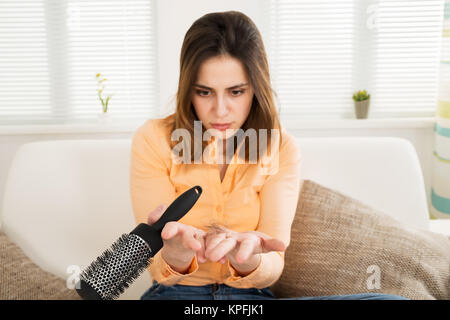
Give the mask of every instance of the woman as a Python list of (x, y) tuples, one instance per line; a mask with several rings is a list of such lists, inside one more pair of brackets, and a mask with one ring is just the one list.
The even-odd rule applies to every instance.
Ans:
[[(245, 15), (239, 12), (232, 11), (207, 14), (195, 21), (185, 36), (181, 52), (179, 85), (177, 95), (176, 112), (162, 119), (150, 119), (135, 132), (132, 143), (130, 187), (133, 208), (137, 223), (146, 222), (150, 224), (158, 219), (167, 205), (183, 192), (197, 184), (203, 188), (202, 195), (190, 212), (179, 221), (168, 223), (162, 231), (163, 247), (155, 256), (149, 270), (154, 283), (140, 299), (275, 299), (269, 288), (281, 275), (284, 264), (284, 252), (290, 241), (290, 228), (296, 211), (300, 182), (300, 154), (294, 138), (281, 127), (273, 99), (267, 59), (261, 36), (254, 23)], [(335, 296), (330, 298), (395, 298), (387, 295)], [(248, 138), (243, 140), (242, 131)]]

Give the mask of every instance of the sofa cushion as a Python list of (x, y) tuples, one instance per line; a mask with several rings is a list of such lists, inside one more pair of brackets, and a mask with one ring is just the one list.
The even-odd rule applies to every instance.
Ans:
[(80, 299), (76, 292), (67, 288), (66, 281), (50, 273), (43, 270), (31, 261), (18, 246), (11, 242), (4, 233), (0, 231), (0, 300), (69, 300)]
[(364, 293), (382, 293), (398, 295), (411, 299), (450, 299), (450, 237), (429, 231), (413, 228), (346, 195), (310, 180), (303, 180), (297, 209), (291, 231), (291, 242), (285, 254), (285, 266), (279, 281), (272, 286), (273, 293), (278, 297), (317, 296)]

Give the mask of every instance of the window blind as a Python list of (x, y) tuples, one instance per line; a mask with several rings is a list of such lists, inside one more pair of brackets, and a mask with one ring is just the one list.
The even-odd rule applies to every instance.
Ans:
[(356, 90), (368, 90), (371, 95), (369, 118), (418, 117), (433, 116), (436, 108), (440, 39), (442, 28), (442, 18), (443, 2), (431, 0), (423, 1), (397, 0), (332, 0), (270, 0), (268, 52), (273, 86), (278, 95), (280, 115), (282, 119), (316, 118), (345, 119), (355, 118), (352, 96)]
[(98, 88), (96, 74), (100, 73), (105, 78), (103, 96), (112, 95), (108, 107), (108, 113), (115, 119), (122, 120), (153, 117), (157, 112), (158, 92), (156, 82), (157, 76), (154, 1), (142, 0), (78, 0), (31, 0), (27, 1), (3, 0), (0, 4), (0, 124), (35, 124), (44, 123), (53, 124), (95, 122), (102, 111), (102, 106), (97, 93)]

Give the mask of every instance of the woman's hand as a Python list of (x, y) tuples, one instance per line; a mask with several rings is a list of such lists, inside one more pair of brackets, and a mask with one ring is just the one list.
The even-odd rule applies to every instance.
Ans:
[(261, 259), (260, 254), (275, 251), (286, 251), (286, 245), (281, 241), (271, 237), (263, 233), (255, 231), (241, 232), (236, 232), (220, 226), (212, 226), (206, 235), (205, 242), (206, 248), (205, 257), (214, 262), (219, 261), (223, 263), (228, 259), (233, 267), (242, 276), (249, 274), (259, 265)]
[[(244, 276), (252, 272), (260, 263), (260, 253), (265, 253), (273, 251), (286, 251), (286, 245), (281, 241), (271, 237), (263, 233), (255, 231), (241, 232), (236, 232), (217, 225), (211, 226), (208, 233), (194, 227), (177, 222), (168, 222), (162, 230), (161, 236), (164, 244), (161, 250), (161, 254), (164, 260), (169, 264), (171, 268), (180, 273), (185, 273), (188, 269), (195, 255), (200, 263), (204, 263), (208, 259), (214, 262), (219, 261), (224, 264), (227, 258), (240, 275)], [(148, 224), (150, 225), (158, 221), (168, 206), (162, 204), (148, 215)]]
[[(204, 236), (207, 234), (202, 230), (177, 222), (168, 222), (164, 227), (161, 233), (163, 244), (161, 251), (161, 255), (166, 262), (174, 270), (181, 273), (185, 273), (188, 269), (192, 261), (193, 257), (197, 254), (199, 262), (205, 262), (206, 260), (204, 256)], [(167, 208), (165, 204), (159, 206), (148, 215), (147, 223), (151, 225), (160, 219), (162, 215)]]
[(170, 266), (174, 270), (180, 273), (185, 273), (188, 269), (195, 255), (197, 255), (199, 263), (202, 263), (206, 261), (204, 254), (205, 249), (204, 238), (206, 234), (203, 230), (177, 222), (172, 222), (167, 223), (164, 227), (161, 234), (163, 241), (162, 253), (161, 254), (163, 258)]

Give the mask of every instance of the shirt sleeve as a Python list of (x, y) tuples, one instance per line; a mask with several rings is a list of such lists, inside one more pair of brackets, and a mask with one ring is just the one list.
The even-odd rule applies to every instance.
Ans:
[[(278, 239), (284, 242), (288, 247), (290, 240), (291, 226), (296, 212), (300, 188), (300, 169), (301, 157), (299, 149), (294, 137), (290, 135), (284, 135), (279, 155), (278, 169), (272, 174), (268, 175), (260, 191), (260, 218), (258, 226), (256, 230)], [(253, 272), (243, 277), (240, 276), (228, 261), (228, 267), (230, 275), (226, 280), (226, 284), (233, 287), (250, 288), (250, 287), (261, 288), (269, 287), (277, 281), (281, 275), (284, 267), (284, 252), (270, 252), (261, 255), (261, 261), (259, 265)]]
[[(148, 214), (160, 205), (164, 203), (168, 206), (175, 200), (176, 193), (175, 188), (169, 178), (169, 168), (170, 162), (161, 155), (161, 143), (163, 136), (159, 133), (152, 120), (149, 120), (134, 133), (132, 140), (130, 162), (130, 193), (132, 206), (136, 224), (143, 223), (147, 223)], [(170, 285), (175, 284), (183, 278), (190, 275), (198, 269), (198, 265), (196, 259), (194, 258), (188, 271), (186, 274), (181, 274), (173, 270), (161, 257), (161, 250), (153, 258), (149, 269), (152, 279), (162, 284)]]

